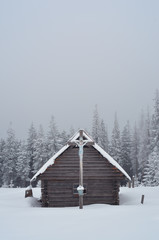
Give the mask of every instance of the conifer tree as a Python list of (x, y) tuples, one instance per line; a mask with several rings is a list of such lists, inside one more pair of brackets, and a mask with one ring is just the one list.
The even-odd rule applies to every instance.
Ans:
[(30, 164), (28, 156), (27, 147), (26, 143), (24, 141), (19, 143), (17, 158), (16, 165), (16, 186), (21, 187), (25, 187), (29, 185), (29, 181), (30, 181), (29, 177), (30, 171)]
[(152, 149), (157, 146), (159, 149), (159, 91), (157, 88), (154, 101), (155, 102), (154, 107), (154, 111), (152, 123), (152, 135), (153, 139), (152, 143), (152, 147), (151, 147)]
[(152, 186), (159, 185), (159, 91), (157, 90), (156, 90), (154, 102), (154, 112), (152, 116), (152, 120), (151, 135), (150, 140), (151, 138), (150, 148), (150, 152), (144, 173), (143, 181), (145, 185), (150, 185)]
[(61, 146), (59, 138), (59, 134), (55, 121), (54, 116), (52, 116), (50, 121), (48, 134), (47, 135), (47, 152), (48, 158), (50, 158), (59, 150)]
[(5, 145), (5, 141), (6, 140), (2, 139), (0, 141), (0, 188), (3, 184), (3, 177), (4, 171), (3, 169), (4, 161), (5, 147), (6, 143)]
[(138, 131), (139, 135), (138, 133), (139, 139), (139, 145), (138, 160), (138, 178), (137, 180), (141, 182), (142, 170), (144, 159), (144, 141), (145, 125), (145, 115), (143, 109), (141, 112), (139, 123)]
[(18, 148), (17, 142), (15, 136), (14, 130), (10, 127), (7, 132), (6, 146), (5, 147), (4, 153), (3, 170), (3, 186), (11, 186), (11, 187), (15, 185), (16, 177), (16, 167), (17, 151), (17, 146)]
[(122, 132), (121, 141), (121, 165), (126, 172), (132, 177), (132, 170), (131, 153), (131, 141), (130, 128), (129, 123), (128, 121), (124, 128)]
[(111, 156), (120, 164), (122, 164), (121, 159), (121, 146), (120, 131), (118, 122), (117, 118), (117, 114), (115, 114), (114, 126), (112, 131), (111, 146), (110, 153), (111, 151)]
[(107, 130), (105, 126), (105, 124), (103, 120), (101, 120), (99, 131), (99, 144), (108, 154), (109, 152), (109, 143)]
[[(70, 136), (68, 136), (70, 135), (65, 132), (67, 131), (62, 131), (60, 135), (60, 143), (62, 148), (67, 142)], [(72, 135), (71, 134), (71, 136), (72, 136)]]
[(92, 136), (95, 142), (98, 143), (99, 143), (100, 128), (100, 121), (98, 112), (98, 108), (97, 105), (95, 105), (95, 109), (93, 114), (93, 118), (92, 131)]
[(69, 135), (69, 138), (73, 136), (75, 134), (75, 130), (74, 130), (73, 126), (71, 126), (69, 132), (68, 137)]
[(33, 123), (32, 123), (29, 129), (27, 143), (27, 151), (29, 163), (30, 172), (29, 173), (29, 178), (31, 179), (33, 177), (34, 173), (34, 160), (35, 148), (35, 144), (37, 137), (37, 133)]
[(46, 144), (46, 140), (44, 134), (43, 128), (40, 124), (39, 130), (37, 134), (37, 137), (35, 141), (34, 148), (34, 153), (33, 160), (34, 158), (33, 164), (34, 174), (39, 170), (48, 159), (47, 158)]
[(140, 156), (142, 157), (141, 160), (140, 168), (141, 176), (141, 180), (143, 183), (143, 178), (145, 174), (145, 171), (147, 171), (147, 165), (150, 153), (151, 153), (151, 124), (150, 120), (149, 111), (147, 111), (147, 117), (145, 121), (144, 127), (144, 131), (143, 135), (142, 144), (140, 146), (142, 155)]
[(143, 177), (143, 181), (142, 181), (145, 186), (158, 186), (159, 184), (159, 155), (157, 147), (157, 145), (150, 154), (149, 157), (148, 161), (146, 165), (144, 175)]
[(138, 160), (139, 156), (139, 135), (138, 130), (136, 124), (135, 125), (133, 131), (132, 137), (131, 152), (132, 166), (133, 174), (138, 180), (138, 176), (139, 162)]

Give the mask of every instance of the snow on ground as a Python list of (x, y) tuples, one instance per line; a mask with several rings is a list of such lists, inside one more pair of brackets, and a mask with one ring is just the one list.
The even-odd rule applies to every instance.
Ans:
[[(25, 189), (12, 189), (0, 188), (0, 239), (5, 240), (45, 240), (43, 239), (50, 240), (52, 239), (59, 240), (88, 239), (93, 240), (124, 240), (122, 239), (137, 240), (158, 240), (159, 212), (159, 187), (140, 187), (133, 189), (125, 188), (121, 188), (120, 197), (121, 206), (97, 205), (84, 206), (84, 210), (79, 210), (78, 207), (68, 208), (41, 208), (36, 205), (36, 198), (29, 198), (25, 199), (24, 196)], [(33, 189), (34, 197), (40, 197), (40, 189)], [(145, 200), (143, 206), (140, 202), (142, 193), (145, 195)]]

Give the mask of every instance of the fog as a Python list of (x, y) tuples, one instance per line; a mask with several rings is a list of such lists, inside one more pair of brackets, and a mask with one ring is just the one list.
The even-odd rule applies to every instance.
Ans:
[(121, 127), (129, 120), (133, 124), (138, 118), (142, 108), (146, 109), (148, 105), (152, 106), (155, 91), (159, 86), (159, 2), (154, 0), (140, 0), (128, 1), (124, 0), (74, 1), (29, 0), (25, 1), (18, 0), (10, 1), (0, 0), (0, 138), (5, 136), (10, 122), (19, 137), (25, 136), (32, 121), (37, 126), (41, 123), (46, 129), (53, 114), (59, 128), (67, 130), (72, 126), (76, 129), (80, 127), (90, 129), (92, 124), (92, 117), (95, 104), (97, 104), (100, 115), (104, 120), (110, 132), (116, 111)]

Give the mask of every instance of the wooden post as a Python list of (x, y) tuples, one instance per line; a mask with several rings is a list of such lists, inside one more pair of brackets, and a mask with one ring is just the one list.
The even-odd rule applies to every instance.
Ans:
[(142, 195), (141, 200), (141, 204), (145, 203), (144, 202), (144, 195)]
[[(80, 164), (80, 168), (79, 181), (79, 185), (83, 187), (83, 132), (84, 131), (80, 130), (80, 135), (79, 146), (79, 150)], [(79, 195), (79, 208), (82, 209), (83, 209), (83, 195)]]
[(128, 187), (131, 188), (131, 181), (128, 182)]
[(83, 209), (83, 195), (80, 195), (79, 198), (79, 208), (82, 209)]
[(134, 188), (134, 184), (135, 178), (133, 175), (132, 180), (132, 188)]
[[(83, 187), (83, 155), (84, 147), (86, 144), (90, 146), (91, 144), (91, 146), (95, 143), (91, 140), (87, 140), (89, 139), (85, 140), (83, 138), (84, 132), (83, 130), (79, 130), (79, 140), (73, 140), (72, 142), (72, 140), (67, 143), (71, 146), (72, 145), (78, 145), (79, 149), (79, 166), (80, 170), (79, 175), (79, 186)], [(80, 191), (79, 193), (79, 208), (82, 209), (83, 207), (83, 195)], [(82, 188), (81, 190), (83, 190)]]

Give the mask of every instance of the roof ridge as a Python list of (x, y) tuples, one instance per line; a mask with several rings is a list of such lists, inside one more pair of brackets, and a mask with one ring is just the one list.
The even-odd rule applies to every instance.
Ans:
[(83, 134), (85, 138), (89, 141), (94, 142), (91, 136), (83, 129), (79, 129), (68, 141), (68, 142), (72, 142), (76, 140), (77, 140), (77, 139), (80, 135), (80, 131), (83, 131)]
[[(36, 179), (38, 175), (42, 174), (49, 166), (53, 165), (56, 158), (69, 148), (69, 142), (73, 142), (72, 143), (77, 140), (77, 139), (80, 135), (80, 129), (69, 139), (66, 145), (65, 145), (42, 166), (39, 170), (32, 178), (30, 181), (31, 182)], [(130, 177), (123, 168), (103, 149), (96, 143), (95, 143), (90, 135), (84, 130), (83, 131), (83, 136), (87, 138), (88, 142), (92, 142), (92, 146), (106, 159), (114, 166), (120, 170), (130, 181), (131, 179)]]

